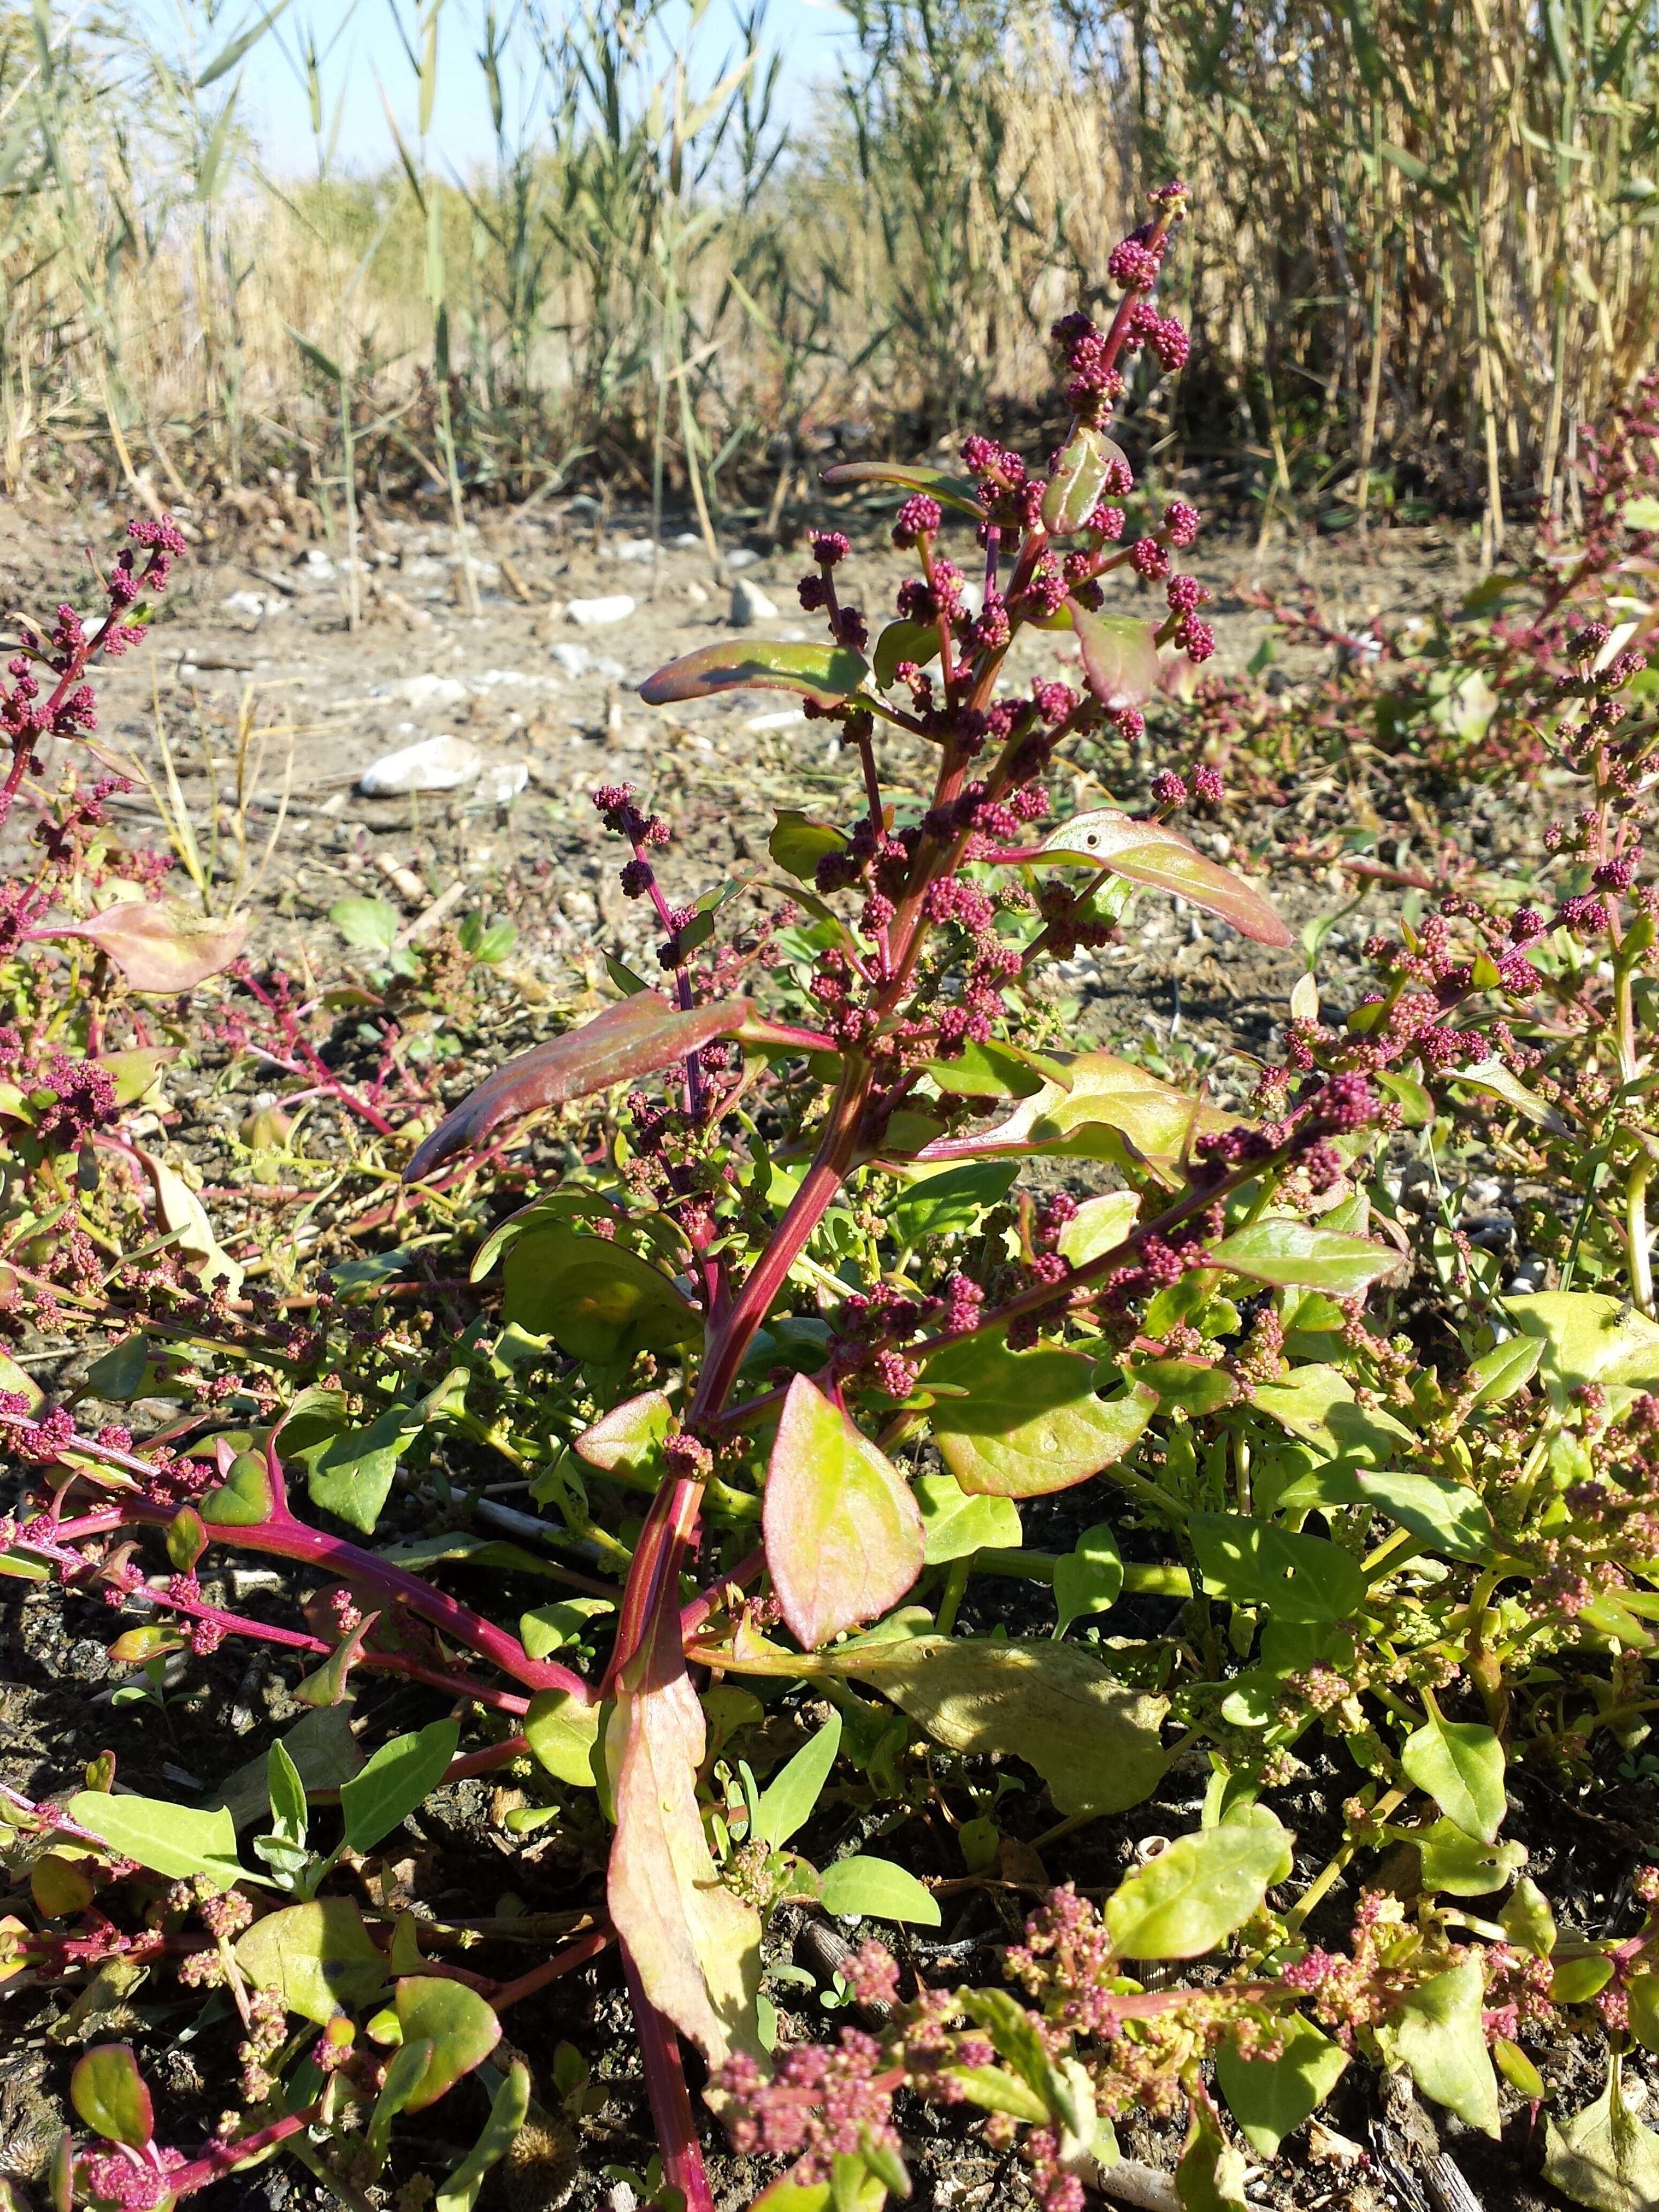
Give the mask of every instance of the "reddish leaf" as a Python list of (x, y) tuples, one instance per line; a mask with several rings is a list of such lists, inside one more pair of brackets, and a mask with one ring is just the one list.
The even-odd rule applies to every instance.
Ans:
[(833, 705), (857, 690), (870, 671), (862, 656), (850, 647), (809, 642), (793, 643), (732, 641), (713, 644), (666, 665), (640, 686), (639, 695), (647, 704), (659, 705), (702, 698), (731, 690), (773, 689), (799, 693), (821, 706)]
[(1077, 636), (1091, 690), (1112, 712), (1142, 704), (1158, 687), (1161, 668), (1152, 626), (1134, 617), (1093, 613), (1070, 601), (1072, 625)]
[(1045, 492), (1042, 510), (1043, 525), (1053, 535), (1070, 535), (1081, 531), (1103, 492), (1109, 466), (1113, 460), (1127, 461), (1120, 447), (1096, 426), (1080, 423), (1073, 432), (1060, 453)]
[(569, 1101), (648, 1073), (741, 1026), (749, 1012), (749, 1000), (734, 999), (683, 1012), (655, 992), (641, 992), (607, 1009), (592, 1020), (509, 1060), (490, 1075), (426, 1139), (404, 1171), (404, 1181), (417, 1181), (461, 1149), (478, 1143), (503, 1121)]
[(926, 492), (944, 505), (980, 520), (986, 514), (973, 483), (943, 470), (922, 465), (881, 461), (837, 464), (822, 473), (822, 482), (831, 487), (877, 483), (890, 485), (909, 492)]
[(170, 994), (187, 990), (230, 966), (241, 955), (249, 929), (247, 916), (215, 920), (175, 906), (137, 901), (118, 902), (85, 921), (50, 923), (29, 933), (33, 938), (82, 938), (106, 953), (136, 991), (149, 994)]
[[(1106, 869), (1129, 881), (1176, 895), (1225, 921), (1244, 935), (1271, 946), (1291, 947), (1296, 941), (1293, 933), (1261, 895), (1231, 872), (1203, 857), (1185, 836), (1164, 823), (1139, 820), (1115, 809), (1100, 809), (1080, 815), (1050, 833), (1040, 846), (1017, 857)], [(994, 856), (1005, 863), (1016, 857), (1012, 852)]]
[(678, 1613), (669, 1607), (659, 1617), (654, 1640), (623, 1673), (605, 1739), (617, 1824), (609, 1863), (607, 1896), (611, 1917), (647, 1997), (717, 2068), (737, 2049), (757, 2051), (761, 1923), (756, 1910), (721, 1883), (709, 1850), (696, 1795), (696, 1777), (706, 1751), (705, 1720), (680, 1650)]
[(662, 1391), (649, 1391), (615, 1407), (574, 1440), (577, 1455), (599, 1469), (639, 1474), (659, 1472), (663, 1446), (672, 1423), (672, 1412), (668, 1398)]
[(925, 1536), (921, 1512), (909, 1489), (883, 1454), (803, 1375), (791, 1382), (769, 1459), (763, 1517), (767, 1563), (786, 1622), (802, 1646), (809, 1650), (889, 1610), (914, 1583), (924, 1564)]

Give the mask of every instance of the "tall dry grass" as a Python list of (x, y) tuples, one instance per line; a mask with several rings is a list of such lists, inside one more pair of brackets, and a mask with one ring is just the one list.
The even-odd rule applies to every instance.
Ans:
[[(1172, 468), (1195, 458), (1231, 474), (1259, 506), (1351, 515), (1418, 491), (1483, 511), (1491, 549), (1529, 504), (1560, 499), (1565, 458), (1656, 354), (1659, 0), (854, 0), (844, 80), (786, 131), (760, 5), (726, 60), (674, 51), (665, 2), (411, 0), (400, 16), (422, 126), (383, 177), (344, 173), (331, 136), (327, 54), (296, 26), (223, 69), (221, 27), (180, 66), (119, 19), (95, 32), (55, 7), (0, 11), (0, 472), (9, 493), (100, 473), (158, 497), (285, 470), (348, 526), (363, 489), (522, 497), (588, 476), (662, 501), (689, 494), (712, 538), (726, 511), (778, 513), (834, 422), (946, 434), (973, 413), (1026, 408), (1045, 388), (1048, 323), (1101, 294), (1105, 253), (1151, 181), (1185, 174), (1195, 210), (1165, 286), (1192, 318), (1194, 358), (1182, 381), (1138, 395), (1149, 441)], [(239, 69), (299, 70), (317, 123), (313, 158), (270, 175), (240, 125)], [(483, 69), (496, 123), (493, 158), (458, 185), (427, 131), (438, 70)]]

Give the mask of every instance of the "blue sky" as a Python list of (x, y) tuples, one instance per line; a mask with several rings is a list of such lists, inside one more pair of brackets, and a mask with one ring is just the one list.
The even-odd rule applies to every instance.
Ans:
[[(254, 129), (268, 165), (278, 174), (309, 171), (314, 160), (309, 102), (301, 74), (292, 64), (310, 33), (321, 55), (326, 128), (340, 101), (337, 158), (342, 167), (371, 171), (396, 158), (381, 93), (411, 143), (418, 127), (418, 86), (394, 27), (393, 10), (412, 30), (421, 9), (415, 0), (288, 0), (275, 25), (241, 64), (240, 117)], [(439, 24), (440, 64), (428, 145), (434, 165), (463, 172), (488, 157), (494, 144), (483, 74), (477, 61), (487, 0), (444, 0)], [(835, 0), (772, 0), (763, 41), (784, 57), (781, 106), (788, 116), (804, 112), (816, 84), (832, 78), (850, 25)], [(131, 0), (128, 20), (141, 27), (178, 63), (200, 70), (276, 0), (216, 0), (210, 27), (203, 0)], [(736, 0), (708, 0), (691, 40), (694, 72), (706, 83), (726, 57), (741, 54)], [(535, 75), (526, 41), (520, 39), (501, 70), (508, 120), (534, 111)], [(690, 11), (684, 0), (673, 0), (664, 23), (672, 35), (682, 33)], [(543, 16), (556, 22), (582, 0), (540, 0)], [(513, 0), (496, 0), (496, 14), (505, 21), (518, 13)]]

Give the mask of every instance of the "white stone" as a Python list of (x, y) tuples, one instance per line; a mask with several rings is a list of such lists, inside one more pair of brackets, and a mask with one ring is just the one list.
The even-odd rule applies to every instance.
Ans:
[(679, 533), (669, 542), (675, 547), (690, 548), (702, 545), (703, 541), (700, 532), (687, 530)]
[(750, 732), (768, 732), (790, 728), (805, 724), (806, 718), (803, 711), (798, 709), (768, 712), (749, 718), (743, 726)]
[(970, 616), (976, 618), (982, 611), (984, 594), (982, 581), (970, 580), (964, 581), (961, 588), (960, 596), (963, 605)]
[(570, 600), (565, 611), (568, 620), (583, 628), (601, 627), (626, 620), (635, 612), (636, 601), (631, 595), (614, 594), (592, 599)]
[(477, 746), (451, 733), (443, 733), (380, 757), (361, 774), (357, 788), (367, 796), (390, 796), (457, 789), (473, 782), (483, 764), (483, 756)]
[(550, 647), (550, 658), (569, 678), (579, 678), (586, 673), (591, 666), (592, 656), (588, 648), (572, 643), (558, 643)]
[(732, 586), (728, 618), (731, 626), (741, 628), (750, 626), (759, 621), (773, 619), (778, 616), (779, 608), (758, 586), (740, 579)]
[(317, 580), (325, 580), (332, 579), (337, 573), (335, 562), (327, 553), (320, 549), (313, 547), (307, 550), (306, 556), (306, 565), (310, 574)]
[(738, 548), (729, 554), (726, 557), (728, 568), (736, 570), (754, 565), (761, 557), (759, 554), (749, 548)]
[(617, 542), (608, 549), (611, 558), (619, 561), (648, 564), (654, 559), (656, 550), (654, 541), (649, 538), (636, 538)]
[(455, 677), (427, 672), (396, 680), (378, 695), (395, 698), (416, 708), (457, 705), (468, 697), (466, 684)]
[(529, 764), (517, 759), (490, 763), (478, 785), (481, 794), (496, 806), (507, 805), (525, 789), (529, 779)]
[(224, 611), (246, 617), (256, 622), (283, 611), (286, 602), (278, 594), (265, 595), (252, 591), (243, 590), (230, 593), (220, 603)]

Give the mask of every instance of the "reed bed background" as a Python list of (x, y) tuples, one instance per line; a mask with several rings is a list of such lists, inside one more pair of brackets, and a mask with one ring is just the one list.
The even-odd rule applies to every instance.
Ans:
[[(195, 9), (193, 41), (161, 50), (131, 17), (38, 1), (0, 12), (0, 482), (12, 497), (125, 482), (153, 499), (261, 485), (273, 471), (350, 521), (365, 494), (506, 500), (579, 489), (778, 520), (823, 449), (946, 437), (970, 415), (1016, 422), (1043, 386), (1046, 328), (1059, 312), (1100, 298), (1106, 253), (1152, 181), (1186, 176), (1194, 210), (1164, 288), (1194, 331), (1189, 369), (1142, 397), (1143, 431), (1170, 469), (1198, 462), (1242, 501), (1340, 524), (1413, 499), (1480, 514), (1490, 550), (1516, 521), (1559, 499), (1574, 444), (1655, 361), (1659, 194), (1659, 0), (850, 0), (842, 82), (787, 104), (774, 42), (790, 24), (757, 3), (726, 54), (665, 0), (403, 0), (382, 65), (419, 82), (419, 122), (383, 175), (356, 174), (338, 140), (331, 46), (346, 1)], [(272, 170), (242, 125), (240, 79), (250, 68), (296, 70), (308, 90), (314, 141)], [(430, 128), (441, 71), (483, 70), (496, 126), (493, 156), (459, 178)]]

